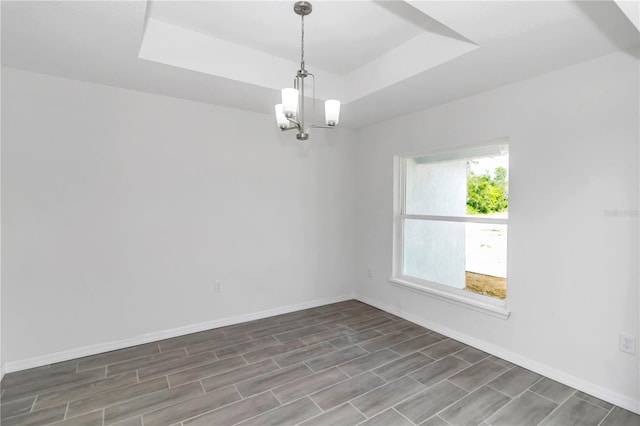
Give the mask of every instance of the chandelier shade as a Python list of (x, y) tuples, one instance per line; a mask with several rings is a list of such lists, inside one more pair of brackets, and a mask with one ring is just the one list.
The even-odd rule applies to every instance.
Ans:
[(286, 117), (293, 117), (297, 116), (299, 91), (295, 89), (291, 88), (286, 88), (281, 90), (282, 96), (282, 104), (283, 112)]
[(276, 120), (279, 128), (286, 128), (289, 124), (289, 122), (285, 115), (283, 111), (283, 105), (278, 103), (275, 107)]
[(333, 126), (337, 125), (339, 121), (340, 107), (340, 101), (336, 100), (326, 100), (325, 103), (325, 118), (327, 126)]
[(296, 138), (299, 140), (305, 140), (309, 139), (309, 131), (313, 128), (333, 128), (339, 123), (340, 105), (340, 101), (336, 100), (329, 100), (325, 101), (325, 126), (312, 124), (305, 128), (305, 79), (309, 76), (313, 77), (314, 91), (315, 94), (315, 75), (305, 69), (304, 52), (304, 17), (312, 12), (312, 6), (310, 2), (306, 1), (299, 1), (294, 4), (294, 12), (301, 17), (301, 57), (300, 68), (295, 75), (294, 84), (294, 88), (285, 88), (281, 90), (282, 103), (275, 105), (275, 113), (277, 125), (282, 131), (297, 130)]

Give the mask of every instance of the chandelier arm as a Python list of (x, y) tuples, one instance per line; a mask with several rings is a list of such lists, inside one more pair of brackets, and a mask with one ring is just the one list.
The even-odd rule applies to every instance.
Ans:
[(286, 117), (293, 126), (294, 127), (300, 129), (301, 127), (301, 122), (292, 117)]
[(308, 133), (313, 128), (331, 129), (335, 129), (335, 126), (321, 125), (312, 124), (307, 128), (306, 133)]

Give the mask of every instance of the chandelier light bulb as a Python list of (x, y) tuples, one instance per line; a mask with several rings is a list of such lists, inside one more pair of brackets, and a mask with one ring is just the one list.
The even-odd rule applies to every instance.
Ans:
[(275, 109), (276, 119), (278, 127), (282, 129), (286, 128), (289, 124), (289, 121), (284, 114), (283, 109), (283, 105), (281, 104), (277, 104), (276, 106), (275, 104)]
[(326, 100), (325, 103), (325, 116), (326, 124), (330, 126), (334, 126), (338, 124), (339, 120), (340, 108), (340, 100)]
[(297, 89), (291, 88), (282, 89), (282, 102), (283, 112), (286, 117), (295, 117), (297, 113), (298, 107), (298, 100), (299, 94)]

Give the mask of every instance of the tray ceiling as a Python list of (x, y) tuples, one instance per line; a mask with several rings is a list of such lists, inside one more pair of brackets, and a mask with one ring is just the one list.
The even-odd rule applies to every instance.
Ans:
[[(341, 125), (354, 128), (440, 104), (634, 46), (640, 42), (638, 30), (613, 1), (496, 2), (474, 1), (314, 1), (314, 11), (306, 20), (306, 66), (317, 75), (317, 98), (337, 97), (343, 101)], [(290, 85), (299, 64), (300, 21), (289, 1), (148, 1), (2, 1), (2, 65), (15, 68), (271, 114), (273, 106), (279, 100), (279, 89)]]

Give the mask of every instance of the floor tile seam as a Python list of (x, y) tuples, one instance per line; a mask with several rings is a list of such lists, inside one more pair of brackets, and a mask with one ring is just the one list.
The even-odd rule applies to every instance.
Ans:
[(560, 403), (553, 400), (531, 389), (531, 387), (527, 389), (527, 390), (544, 399), (560, 406), (561, 405), (569, 399), (567, 398), (565, 399), (561, 402)]
[[(578, 396), (578, 394), (580, 391), (576, 389), (576, 390), (572, 396), (574, 396), (582, 401), (586, 402), (598, 408), (606, 410), (607, 410), (608, 413), (613, 407), (609, 408), (606, 408), (598, 405), (592, 402)], [(590, 396), (592, 395), (586, 394)]]
[[(333, 343), (330, 342), (332, 341), (329, 341), (327, 342), (337, 350), (342, 349), (340, 348)], [(336, 339), (331, 339), (334, 340)], [(348, 345), (347, 347), (349, 347)]]
[[(138, 360), (149, 356), (156, 355), (162, 353), (160, 350), (159, 343), (157, 345), (158, 352), (141, 355), (110, 362), (103, 364), (99, 364), (91, 368), (81, 369), (80, 368), (81, 361), (78, 361), (78, 365), (76, 369), (76, 375), (81, 373), (99, 369), (105, 367), (105, 375), (107, 366), (116, 364), (124, 362), (128, 362)], [(110, 353), (108, 352), (104, 353), (101, 353), (94, 355), (89, 356), (98, 356)]]
[(452, 385), (461, 390), (465, 392), (465, 395), (460, 398), (461, 399), (472, 393), (473, 392), (468, 391), (465, 389), (454, 383), (450, 381), (449, 382), (449, 377), (447, 377), (432, 385), (427, 388), (432, 388), (439, 384), (443, 382), (447, 382), (448, 384)]
[[(421, 352), (430, 348), (433, 346), (434, 346), (441, 342), (440, 340), (437, 341), (429, 345), (413, 351), (412, 353)], [(427, 356), (429, 355), (425, 354), (423, 355)], [(429, 356), (429, 358), (433, 358)], [(419, 337), (418, 335), (417, 337)]]
[[(376, 348), (371, 350), (369, 349), (364, 349), (369, 351), (372, 353), (385, 349), (391, 350), (395, 353), (399, 353), (397, 351), (393, 351), (391, 348), (391, 347), (396, 345), (396, 343), (393, 344), (390, 344)], [(409, 339), (401, 341), (402, 342), (397, 342), (397, 344), (400, 344), (405, 342), (408, 340), (410, 340), (410, 337)], [(367, 341), (359, 343), (359, 344), (363, 343), (367, 343), (365, 342)], [(383, 336), (385, 335), (381, 336), (379, 337), (385, 337)], [(376, 338), (372, 339), (373, 340)]]
[(398, 352), (394, 350), (389, 347), (384, 348), (389, 350), (400, 357), (401, 358), (405, 356), (403, 355)]
[[(406, 377), (414, 381), (423, 388), (414, 392), (410, 395), (388, 407), (370, 416), (364, 416), (370, 418), (375, 417), (375, 416), (395, 407), (400, 404), (401, 404), (427, 389), (427, 387), (421, 383), (407, 376), (403, 376), (391, 382), (386, 383), (373, 390), (379, 389), (384, 386)], [(368, 392), (358, 396), (348, 401), (350, 403), (359, 398), (372, 392), (373, 391)], [(352, 404), (354, 407), (356, 406)]]
[(453, 426), (452, 423), (450, 423), (443, 418), (437, 414), (436, 414), (433, 416), (432, 417), (438, 416), (446, 425)]
[(532, 390), (532, 388), (544, 379), (546, 378), (546, 376), (540, 375), (538, 376), (540, 376), (538, 380), (537, 380), (531, 385), (524, 390), (523, 393), (528, 390), (532, 392), (536, 393), (536, 395), (542, 396)]
[[(194, 369), (206, 366), (223, 360), (216, 359), (206, 363), (197, 365), (167, 373), (163, 376), (160, 375), (156, 376), (148, 377), (143, 381), (148, 381), (154, 379), (162, 377), (166, 378), (170, 388), (172, 387), (169, 380), (169, 376), (188, 371)], [(177, 385), (178, 386), (198, 380), (202, 380), (220, 374), (230, 371), (236, 368), (244, 367), (251, 364), (246, 363), (248, 364), (237, 366), (232, 367), (226, 370), (223, 370), (217, 373), (210, 376), (202, 377)], [(246, 362), (245, 358), (241, 359)]]
[[(321, 392), (326, 390), (334, 386), (336, 386), (346, 382), (352, 379), (358, 378), (359, 377), (365, 374), (367, 372), (364, 372), (356, 376), (350, 377), (347, 374), (347, 378), (344, 379), (327, 386), (321, 389), (315, 391), (309, 394), (304, 395), (306, 396), (313, 400), (312, 396), (314, 396)], [(337, 407), (333, 407), (329, 409), (329, 411), (334, 408), (336, 408)], [(302, 397), (295, 399), (297, 400), (302, 398), (304, 397)], [(353, 398), (350, 400), (346, 401), (347, 402), (351, 401)], [(329, 369), (325, 369), (324, 371), (328, 370)], [(387, 383), (385, 381), (385, 383), (383, 385)]]
[[(476, 365), (478, 363), (487, 359), (490, 355), (487, 355), (487, 357), (485, 357), (475, 362), (471, 362), (462, 358), (458, 356), (456, 356), (456, 354), (462, 351), (462, 350), (450, 355), (458, 359), (466, 362), (470, 364), (470, 366)], [(493, 362), (492, 360), (491, 362)]]
[(425, 386), (426, 385), (416, 378), (410, 375), (419, 370), (434, 363), (432, 362), (428, 363), (407, 372), (396, 378), (392, 379), (387, 379), (383, 377), (378, 373), (374, 371), (387, 365), (402, 359), (402, 357), (391, 361), (388, 363), (380, 366), (370, 371), (380, 377), (387, 382), (391, 382), (399, 379), (403, 377), (408, 377), (412, 379)]
[(422, 352), (422, 350), (423, 349), (410, 352), (403, 354), (399, 354), (400, 353), (394, 351), (389, 348), (384, 348), (390, 350), (395, 353), (398, 353), (400, 356), (402, 358), (408, 357), (412, 355), (418, 354), (418, 353), (426, 357), (432, 361), (429, 364), (423, 365), (426, 366), (436, 361), (438, 361), (437, 360), (430, 356)]
[[(147, 365), (133, 369), (121, 371), (114, 374), (109, 375), (109, 367), (111, 367), (137, 360), (142, 360), (142, 358), (137, 358), (109, 364), (106, 365), (106, 377), (112, 377), (135, 371), (139, 370), (138, 369), (147, 367)], [(146, 356), (154, 356), (171, 352), (176, 351), (176, 352), (182, 349), (184, 352), (184, 358), (188, 358), (189, 356), (185, 346), (180, 348), (177, 348), (169, 350), (165, 352), (160, 352), (156, 354), (148, 355)], [(165, 362), (170, 362), (171, 360), (160, 362), (157, 364), (152, 365), (157, 365), (161, 364)], [(181, 359), (180, 357), (175, 359)]]
[[(33, 411), (34, 404), (35, 402), (35, 398), (29, 411), (24, 413), (17, 414), (6, 417), (3, 417), (0, 422), (1, 425), (1, 421), (6, 421), (16, 417), (23, 416), (34, 413), (36, 413), (41, 410), (39, 410)], [(65, 416), (66, 414), (66, 407), (65, 409)], [(52, 407), (47, 407), (50, 408), (54, 408)], [(67, 402), (67, 406), (68, 408), (68, 404)], [(36, 398), (37, 400), (37, 395)]]
[[(368, 352), (360, 356), (347, 361), (341, 363), (328, 366), (320, 370), (316, 371), (310, 366), (306, 363), (325, 356), (326, 356), (338, 351), (346, 349), (351, 348), (358, 345), (354, 345), (342, 348), (338, 348), (333, 351), (321, 354), (312, 358), (306, 359), (301, 361), (300, 363), (303, 363), (315, 373), (321, 372), (333, 367), (337, 367), (339, 365), (345, 364), (353, 360), (361, 358), (372, 353)], [(366, 350), (360, 347), (360, 349), (366, 351)]]
[(33, 412), (38, 400), (39, 394), (36, 394), (36, 395), (32, 403), (30, 408), (29, 413)]
[[(438, 338), (432, 333), (436, 333), (432, 330), (427, 329), (423, 327), (421, 328), (423, 328), (427, 331), (421, 331), (420, 333), (413, 336), (411, 337), (419, 337), (429, 334), (427, 335), (431, 335), (437, 338), (438, 340), (438, 342), (441, 342), (443, 339)], [(409, 326), (399, 330), (400, 331), (402, 331), (412, 327), (414, 326)]]
[(615, 404), (607, 413), (600, 422), (599, 422), (597, 426), (601, 426), (605, 421), (611, 414), (612, 412), (616, 407)]
[[(326, 386), (320, 389), (315, 390), (311, 393), (308, 393), (304, 395), (287, 402), (285, 403), (288, 404), (294, 402), (301, 399), (305, 397), (308, 397), (313, 400), (312, 396), (316, 395), (317, 394), (334, 386), (336, 386), (358, 376), (350, 377), (347, 375), (346, 379), (341, 380)], [(280, 385), (276, 387), (276, 388), (282, 386), (284, 385)], [(272, 388), (271, 390), (272, 392), (275, 388)], [(327, 369), (325, 370), (321, 370), (324, 371), (329, 370)], [(301, 378), (304, 378), (308, 376), (305, 376)]]
[[(323, 371), (333, 367), (338, 367), (338, 368), (342, 365), (344, 365), (350, 363), (350, 362), (358, 360), (373, 354), (372, 352), (368, 352), (367, 354), (364, 354), (356, 358), (351, 359), (347, 361), (335, 365), (331, 367), (328, 367), (321, 371)], [(350, 375), (345, 372), (345, 374)], [(362, 349), (365, 350), (366, 352), (366, 349)]]
[[(575, 388), (573, 392), (560, 403), (556, 402), (557, 406), (542, 419), (538, 422), (538, 425), (542, 424), (545, 420), (551, 417), (555, 412), (560, 410), (567, 401), (576, 393)], [(538, 395), (546, 399), (550, 399), (536, 393)]]
[(576, 396), (575, 395), (578, 391), (574, 388), (569, 387), (574, 391), (570, 393), (559, 405), (563, 404), (569, 400), (572, 396)]
[[(424, 353), (421, 349), (419, 352), (426, 356), (427, 356), (435, 360), (435, 361), (439, 361), (443, 359), (449, 357), (447, 356), (452, 356), (452, 354), (448, 354), (440, 357), (439, 358), (435, 358), (434, 355), (430, 355), (426, 353)], [(455, 357), (458, 359), (460, 358)]]
[(412, 371), (406, 373), (406, 376), (410, 377), (415, 380), (424, 385), (428, 388), (430, 388), (448, 379), (448, 377), (446, 377), (433, 384), (429, 386), (425, 384), (419, 380), (415, 377), (412, 376), (412, 373), (413, 374), (420, 370), (424, 367), (426, 367), (432, 364), (433, 363), (431, 363)]
[[(376, 388), (369, 390), (363, 394), (349, 400), (352, 401), (368, 394), (381, 388), (381, 387), (389, 385), (405, 378), (412, 380), (417, 384), (423, 388), (413, 393), (413, 394), (402, 400), (403, 403), (406, 400), (427, 389), (427, 386), (426, 386), (415, 379), (406, 374), (403, 375), (392, 380), (391, 381), (385, 380), (385, 383), (382, 384)], [(399, 403), (393, 404), (393, 408), (394, 407), (401, 402), (397, 402)], [(379, 377), (383, 380), (381, 376), (376, 375), (378, 374), (372, 373)], [(391, 408), (390, 406), (386, 408)]]
[(267, 346), (255, 348), (251, 350), (247, 350), (246, 352), (241, 352), (233, 354), (227, 354), (222, 357), (214, 352), (214, 355), (216, 355), (217, 360), (223, 360), (235, 357), (243, 357), (244, 360), (244, 355), (258, 350), (265, 349), (273, 347), (278, 346), (278, 344), (283, 344), (282, 342), (278, 342), (272, 346)]
[[(165, 339), (158, 341), (158, 345), (160, 352), (158, 353), (165, 353), (176, 350), (183, 349), (187, 355), (188, 357), (188, 353), (186, 349), (188, 346), (192, 346), (197, 344), (204, 343), (202, 342), (194, 343), (190, 344), (186, 344), (186, 343), (181, 346), (174, 347), (163, 350), (161, 346), (162, 343), (170, 340), (175, 339), (186, 338), (187, 335), (183, 336), (178, 336), (173, 338)], [(227, 338), (226, 334), (223, 338)]]
[[(488, 382), (477, 385), (472, 389), (470, 390), (466, 389), (459, 385), (456, 385), (458, 387), (464, 390), (470, 394), (478, 390), (484, 386), (487, 386), (487, 383), (493, 380), (493, 378), (488, 381)], [(450, 380), (453, 375), (448, 377), (444, 380), (446, 380), (451, 384), (455, 385), (455, 384), (455, 383)], [(504, 395), (507, 396), (508, 398), (508, 395)]]
[[(226, 386), (233, 385), (236, 389), (236, 390), (243, 400), (244, 398), (237, 387), (235, 386), (244, 383), (278, 371), (282, 370), (284, 369), (274, 362), (274, 364), (279, 368), (272, 370), (268, 371), (252, 377), (239, 381), (231, 383)], [(238, 368), (244, 368), (255, 364), (257, 363), (252, 363), (254, 364), (249, 364), (242, 366), (237, 367), (209, 376), (198, 379), (200, 381), (212, 378), (219, 375), (228, 373)], [(218, 388), (211, 390), (214, 391), (222, 388)], [(259, 361), (260, 362), (267, 361), (265, 360)], [(205, 387), (205, 392), (208, 393), (206, 389)], [(250, 397), (254, 395), (250, 395)]]
[[(150, 411), (139, 411), (129, 417), (121, 418), (114, 422), (109, 425), (114, 424), (128, 420), (138, 417), (142, 419), (145, 414), (149, 414), (153, 412), (172, 407), (181, 403), (205, 396), (207, 393), (203, 390), (202, 394), (195, 395), (185, 399), (180, 399), (178, 402), (174, 402), (175, 398), (171, 398), (170, 400), (161, 401), (160, 405), (153, 407), (140, 407), (140, 410), (146, 410), (150, 409)], [(126, 400), (120, 403), (127, 403), (135, 400), (141, 397), (145, 397), (152, 394), (157, 392), (154, 392), (141, 395), (139, 397)], [(103, 425), (107, 424), (106, 423), (106, 409), (116, 405), (110, 405), (102, 408), (103, 412)]]
[[(360, 414), (364, 417), (364, 421), (357, 423), (360, 424), (367, 421), (369, 418), (367, 415), (362, 412), (350, 402), (353, 400), (350, 400), (341, 405), (349, 404), (347, 405), (349, 405)], [(335, 408), (337, 408), (336, 406)]]
[[(468, 392), (461, 388), (450, 382), (449, 383), (451, 384), (466, 392), (467, 392), (467, 393), (456, 400), (439, 411), (435, 413), (431, 416), (429, 418), (436, 416), (438, 416), (444, 420), (445, 422), (449, 423), (445, 418), (441, 416), (441, 412), (442, 413), (465, 398), (471, 394), (471, 392)], [(424, 420), (426, 421), (428, 418)], [(449, 379), (444, 379), (447, 380)]]
[[(338, 336), (325, 339), (309, 343), (304, 340), (306, 337), (310, 337), (315, 335), (311, 335), (309, 336), (303, 336), (302, 338), (298, 339), (303, 343), (308, 346), (314, 345), (322, 343), (326, 343), (331, 344), (330, 341), (339, 338), (344, 337), (346, 336)], [(316, 334), (322, 334), (323, 332), (319, 333)], [(326, 330), (329, 331), (334, 331), (332, 330)], [(336, 347), (333, 345), (332, 345), (332, 346)]]
[[(343, 330), (340, 330), (341, 326), (338, 327), (334, 328), (333, 328), (316, 333), (309, 335), (303, 336), (299, 338), (298, 339), (307, 345), (310, 345), (310, 344), (304, 341), (304, 339), (325, 333), (337, 331), (338, 332), (343, 332)], [(311, 345), (316, 344), (325, 342), (330, 343), (330, 340), (334, 340), (338, 338), (344, 337), (346, 336), (336, 336), (338, 337), (333, 337), (311, 343)]]
[(492, 426), (492, 425), (488, 420), (498, 414), (523, 394), (526, 390), (522, 392), (516, 397), (511, 397), (496, 389), (488, 385), (484, 385), (486, 386), (493, 390), (498, 392), (503, 395), (509, 398), (509, 401), (502, 406), (497, 410), (491, 414), (486, 418), (482, 421)]
[[(364, 393), (358, 395), (348, 400), (343, 402), (343, 403), (347, 402), (351, 402), (372, 392), (390, 383), (383, 380), (385, 382), (379, 385), (374, 388), (369, 389)], [(329, 408), (329, 411), (341, 405), (343, 404), (338, 404), (340, 405)], [(368, 418), (366, 415), (364, 416)], [(355, 377), (360, 377), (358, 376), (357, 376)]]
[[(516, 367), (520, 367), (517, 365), (513, 364), (510, 366), (505, 366), (505, 367), (507, 370), (506, 369), (505, 373), (510, 371), (516, 368)], [(493, 362), (495, 362), (494, 360)], [(499, 365), (501, 365), (500, 363)], [(522, 366), (521, 368), (523, 368)], [(529, 369), (528, 371), (530, 371)]]
[[(134, 383), (126, 384), (115, 388), (100, 390), (102, 391), (96, 392), (93, 389), (91, 392), (91, 397), (116, 390), (117, 389), (125, 388), (131, 386), (135, 385), (139, 383), (143, 383), (160, 378), (162, 376), (158, 376), (150, 379), (142, 381), (143, 382), (138, 381)], [(66, 392), (64, 388), (57, 390), (53, 390), (50, 392), (44, 392), (40, 394), (36, 394), (29, 412), (36, 412), (42, 410), (35, 410), (36, 406), (38, 403), (38, 399), (43, 395), (53, 392)], [(65, 401), (64, 400), (60, 401), (61, 405), (64, 401), (69, 405), (73, 402), (80, 401), (84, 398), (81, 397), (87, 395), (85, 394), (78, 399), (74, 399)], [(90, 381), (85, 383), (80, 383), (80, 385), (85, 384), (91, 383)], [(41, 409), (52, 408), (50, 407), (45, 407)], [(122, 373), (125, 374), (132, 372)], [(137, 375), (137, 369), (136, 371), (136, 377)], [(105, 379), (104, 377), (100, 380)]]
[[(265, 414), (270, 413), (284, 406), (285, 405), (280, 405), (275, 407), (274, 407), (266, 411), (261, 412), (255, 415), (241, 420), (237, 422), (232, 424), (232, 426), (234, 426), (247, 421), (254, 419), (260, 416)], [(278, 399), (274, 397), (276, 396), (270, 391), (272, 390), (267, 390), (251, 396), (252, 397), (256, 397), (263, 394), (267, 393), (271, 393), (271, 394), (278, 402)], [(216, 410), (214, 410), (207, 412), (209, 413)], [(183, 420), (183, 422), (185, 421), (187, 420)]]
[(34, 393), (15, 396), (11, 399), (2, 402), (5, 404), (34, 396), (50, 393), (53, 392), (65, 391), (66, 388), (71, 387), (78, 385), (88, 384), (95, 380), (107, 379), (104, 377), (96, 377), (98, 378), (83, 379), (77, 382), (70, 382), (54, 385), (50, 387), (38, 390), (35, 390), (35, 392), (41, 392), (39, 393)]
[[(0, 397), (5, 393), (5, 391), (19, 387), (30, 385), (43, 379), (48, 377), (50, 374), (43, 372), (25, 381), (16, 383), (8, 386), (6, 385), (2, 385), (0, 391)], [(70, 372), (65, 372), (58, 377), (74, 376), (79, 373), (75, 371), (68, 371)], [(87, 371), (96, 370), (102, 367), (98, 367)], [(51, 364), (45, 367), (50, 367)], [(14, 373), (8, 373), (9, 375)]]
[[(283, 383), (280, 383), (274, 386), (272, 386), (264, 390), (263, 392), (268, 391), (272, 391), (276, 388), (282, 386), (284, 386), (298, 380), (308, 377), (316, 373), (312, 369), (309, 374), (303, 375), (304, 376), (294, 378)], [(250, 394), (252, 395), (247, 395), (246, 399), (256, 395), (258, 394)], [(246, 382), (251, 380), (252, 379), (245, 381)]]
[(519, 398), (530, 389), (528, 387), (516, 395), (515, 396), (511, 396), (507, 394), (493, 386), (489, 385), (494, 379), (484, 385), (508, 397), (512, 400), (515, 400)]
[(540, 420), (537, 424), (538, 425), (542, 424), (546, 419), (551, 417), (555, 412), (559, 410), (562, 405), (563, 404), (558, 404), (554, 409), (549, 412), (545, 417)]
[(185, 346), (185, 350), (187, 351), (188, 357), (191, 357), (203, 354), (204, 353), (211, 353), (218, 359), (216, 352), (239, 344), (246, 343), (252, 340), (247, 340), (249, 341), (238, 342), (233, 344), (220, 347), (211, 347), (206, 349), (201, 352), (193, 353), (193, 354), (189, 352), (188, 347), (189, 346), (194, 346), (196, 345), (191, 345)]
[(311, 401), (311, 403), (315, 405), (320, 411), (318, 414), (311, 417), (307, 419), (302, 420), (301, 422), (297, 423), (297, 425), (301, 424), (321, 416), (326, 413), (325, 412), (321, 407), (319, 407), (317, 403), (312, 399), (308, 396), (306, 396), (297, 399), (293, 401), (287, 402), (286, 404), (282, 404), (281, 407), (285, 405), (287, 405), (297, 401), (301, 400), (306, 397), (307, 398)]
[[(170, 390), (173, 389), (168, 386), (168, 381), (167, 383), (167, 388), (154, 390), (149, 392), (144, 393), (136, 396), (115, 402), (108, 403), (108, 405), (103, 405), (101, 408), (104, 410), (121, 404), (127, 402), (127, 403), (151, 395)], [(92, 412), (98, 410), (98, 408), (94, 408), (87, 411), (83, 411), (75, 414), (74, 417)], [(83, 400), (75, 400), (67, 402), (67, 409), (70, 408), (70, 404), (73, 402), (81, 401)], [(101, 392), (88, 398), (89, 399), (94, 398), (102, 393), (110, 392), (108, 391), (104, 392)], [(166, 382), (166, 376), (163, 376)], [(153, 380), (160, 378), (158, 377)]]
[[(351, 378), (352, 377), (363, 374), (367, 372), (373, 372), (373, 369), (375, 369), (383, 366), (387, 364), (385, 364), (379, 365), (368, 369), (360, 371), (359, 374), (352, 376), (347, 372), (340, 367), (343, 366), (349, 363), (351, 361), (347, 361), (347, 362), (334, 366), (337, 368), (346, 375)], [(369, 355), (365, 355), (363, 357), (364, 357)], [(388, 362), (394, 362), (392, 361), (394, 360), (390, 361)], [(362, 358), (362, 357), (358, 358), (358, 359)]]
[[(392, 381), (388, 381), (388, 380), (384, 378), (373, 370), (370, 371), (370, 372), (381, 379), (386, 383), (390, 383)], [(364, 374), (363, 372), (362, 374)]]
[(396, 411), (395, 406), (390, 408), (392, 410), (403, 418), (407, 420), (410, 423), (414, 425), (416, 425), (418, 424), (412, 421), (412, 420), (405, 416), (397, 410)]

